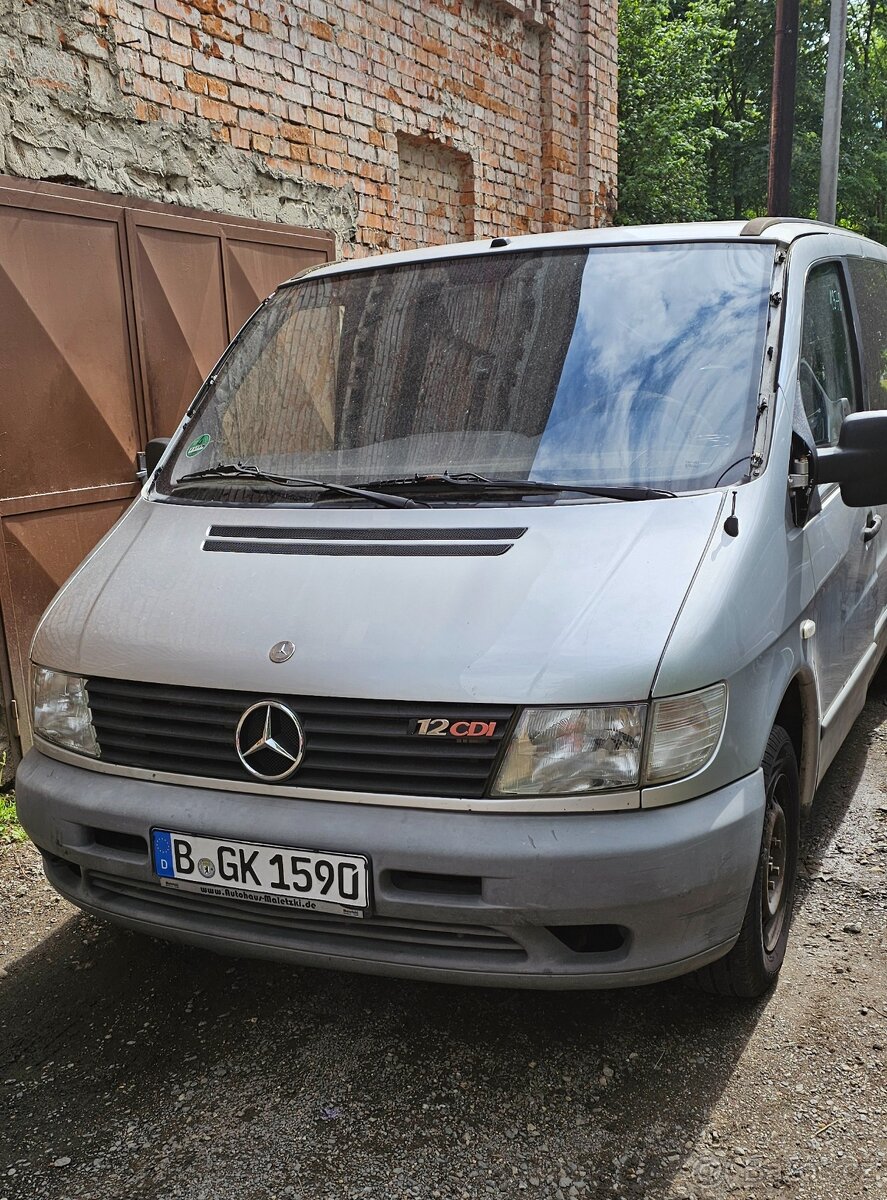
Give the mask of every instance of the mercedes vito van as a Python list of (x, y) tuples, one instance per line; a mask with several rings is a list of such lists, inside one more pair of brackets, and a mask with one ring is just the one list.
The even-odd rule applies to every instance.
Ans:
[(222, 951), (391, 975), (512, 986), (591, 988), (643, 983), (692, 972), (704, 988), (754, 997), (772, 985), (785, 955), (797, 866), (799, 820), (859, 710), (887, 642), (887, 533), (887, 291), (887, 250), (856, 235), (813, 222), (760, 221), (579, 231), (441, 247), (321, 267), (281, 286), (248, 321), (203, 386), (169, 444), (148, 446), (148, 476), (139, 498), (54, 598), (32, 641), (34, 744), (17, 774), (18, 809), (53, 886), (77, 906), (135, 930)]

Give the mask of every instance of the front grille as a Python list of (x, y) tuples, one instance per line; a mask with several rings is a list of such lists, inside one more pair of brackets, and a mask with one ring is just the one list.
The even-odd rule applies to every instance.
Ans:
[(227, 921), (249, 926), (261, 936), (261, 931), (284, 936), (289, 947), (332, 952), (337, 948), (355, 954), (366, 953), (376, 957), (415, 957), (418, 952), (441, 959), (470, 956), (494, 956), (498, 962), (523, 960), (526, 956), (524, 948), (505, 933), (495, 928), (476, 925), (380, 917), (358, 919), (329, 914), (278, 909), (255, 902), (206, 897), (196, 893), (168, 889), (158, 884), (90, 871), (87, 881), (91, 891), (139, 905), (140, 914), (157, 920), (161, 913), (223, 917)]
[[(135, 768), (251, 783), (257, 780), (241, 764), (235, 749), (235, 731), (241, 715), (253, 704), (269, 699), (280, 701), (299, 716), (305, 735), (305, 754), (297, 771), (277, 786), (392, 794), (479, 798), (486, 793), (490, 776), (514, 712), (511, 707), (311, 697), (206, 689), (90, 677), (87, 688), (102, 761)], [(494, 735), (462, 740), (449, 736), (417, 736), (410, 733), (416, 722), (428, 718), (496, 723)]]

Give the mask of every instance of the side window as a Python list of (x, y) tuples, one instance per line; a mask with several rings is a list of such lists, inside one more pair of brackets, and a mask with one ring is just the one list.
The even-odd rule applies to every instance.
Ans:
[(824, 446), (837, 444), (839, 432), (845, 416), (859, 407), (855, 385), (846, 300), (838, 263), (825, 263), (813, 268), (808, 277), (805, 294), (799, 385), (805, 410), (816, 444)]
[(866, 406), (870, 409), (887, 409), (887, 262), (853, 257), (848, 264), (859, 315), (864, 363), (864, 390)]

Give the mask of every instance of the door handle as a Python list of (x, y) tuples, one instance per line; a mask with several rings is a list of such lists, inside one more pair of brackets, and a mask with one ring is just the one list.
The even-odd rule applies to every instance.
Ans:
[(880, 530), (882, 525), (882, 518), (879, 514), (875, 514), (870, 512), (867, 517), (867, 521), (862, 534), (863, 541), (866, 542), (873, 540)]

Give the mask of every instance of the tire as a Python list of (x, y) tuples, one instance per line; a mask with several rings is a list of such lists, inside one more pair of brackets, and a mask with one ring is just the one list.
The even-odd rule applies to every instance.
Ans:
[(792, 742), (784, 729), (777, 725), (771, 731), (762, 763), (766, 800), (762, 839), (757, 868), (745, 916), (738, 940), (727, 955), (694, 973), (695, 985), (710, 993), (735, 998), (757, 998), (766, 993), (775, 983), (784, 959), (791, 921), (799, 852), (800, 800), (798, 766)]

